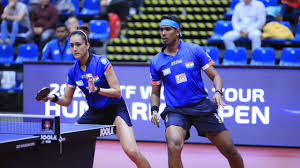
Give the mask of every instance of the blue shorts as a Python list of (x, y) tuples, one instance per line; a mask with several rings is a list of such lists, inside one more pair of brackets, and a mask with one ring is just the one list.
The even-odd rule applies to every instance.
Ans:
[(79, 118), (77, 122), (80, 124), (95, 124), (108, 125), (112, 125), (116, 117), (116, 116), (120, 116), (127, 124), (128, 126), (132, 126), (131, 120), (128, 112), (127, 107), (123, 98), (121, 98), (120, 101), (115, 104), (103, 107), (99, 109), (91, 108), (87, 111)]
[(206, 133), (219, 132), (226, 130), (226, 128), (220, 117), (218, 116), (217, 111), (217, 107), (213, 102), (208, 99), (204, 99), (204, 100), (193, 106), (189, 107), (166, 107), (161, 116), (164, 119), (166, 128), (171, 125), (179, 126), (188, 131), (187, 135), (185, 139), (186, 141), (190, 136), (190, 135), (189, 131), (192, 125), (196, 128), (197, 131), (199, 136), (205, 136)]

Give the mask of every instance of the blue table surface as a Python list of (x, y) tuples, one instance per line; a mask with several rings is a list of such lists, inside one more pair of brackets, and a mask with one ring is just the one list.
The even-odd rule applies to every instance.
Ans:
[[(76, 132), (90, 130), (95, 129), (99, 129), (106, 126), (107, 125), (100, 125), (82, 124), (73, 124), (61, 123), (61, 134)], [(38, 138), (38, 136), (29, 135), (25, 135), (7, 134), (0, 134), (0, 143), (3, 143), (13, 141)]]

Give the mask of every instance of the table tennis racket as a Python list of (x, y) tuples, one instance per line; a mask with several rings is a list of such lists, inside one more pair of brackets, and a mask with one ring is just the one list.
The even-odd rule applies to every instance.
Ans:
[(157, 125), (158, 129), (160, 127), (159, 124), (159, 117), (158, 119), (155, 113), (154, 116), (154, 120), (155, 120), (157, 124), (154, 125)]
[(35, 99), (38, 101), (39, 101), (46, 97), (50, 92), (50, 88), (46, 87), (42, 88), (41, 91), (40, 89), (36, 95)]

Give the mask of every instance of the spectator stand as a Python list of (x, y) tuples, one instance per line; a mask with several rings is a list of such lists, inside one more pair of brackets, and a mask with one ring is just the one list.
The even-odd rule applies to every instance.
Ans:
[(0, 110), (3, 111), (21, 111), (23, 108), (22, 95), (23, 87), (22, 83), (23, 79), (23, 65), (21, 64), (16, 64), (15, 61), (14, 47), (12, 45), (8, 44), (1, 44), (0, 47), (0, 100), (1, 98), (0, 106)]
[(222, 18), (229, 5), (228, 1), (223, 0), (223, 1), (197, 0), (199, 1), (192, 0), (182, 1), (172, 0), (168, 1), (152, 0), (145, 0), (143, 4), (139, 9), (139, 14), (130, 15), (127, 25), (128, 29), (121, 31), (121, 38), (116, 38), (110, 39), (106, 49), (107, 56), (110, 60), (121, 61), (128, 61), (149, 62), (155, 54), (159, 52), (162, 45), (159, 33), (159, 23), (162, 16), (174, 14), (180, 17), (182, 25), (182, 33), (183, 35), (181, 39), (186, 42), (191, 42), (203, 46), (207, 45), (207, 38), (212, 35), (214, 23), (218, 20), (224, 19)]

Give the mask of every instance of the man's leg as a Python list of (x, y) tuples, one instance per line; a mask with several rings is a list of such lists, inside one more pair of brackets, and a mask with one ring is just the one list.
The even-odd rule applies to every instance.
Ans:
[(222, 38), (224, 42), (224, 44), (227, 50), (228, 49), (234, 49), (235, 47), (234, 41), (235, 41), (240, 38), (240, 33), (237, 31), (233, 30), (231, 31), (230, 31), (224, 34)]
[(241, 156), (237, 150), (234, 145), (231, 137), (228, 131), (221, 131), (223, 132), (213, 133), (206, 133), (205, 135), (218, 149), (228, 160), (231, 168), (244, 168), (244, 165), (243, 160)]
[(182, 168), (183, 166), (181, 158), (181, 154), (184, 144), (184, 140), (186, 136), (187, 132), (186, 130), (181, 127), (173, 125), (171, 125), (167, 127), (166, 132), (166, 137), (168, 149), (168, 160), (169, 168)]
[(2, 20), (1, 27), (1, 38), (2, 42), (4, 42), (8, 36), (8, 20)]
[(10, 41), (13, 45), (15, 42), (15, 40), (17, 35), (19, 31), (19, 21), (15, 21), (17, 20), (13, 21), (11, 34), (10, 35)]
[(39, 46), (42, 50), (44, 46), (44, 45), (53, 38), (55, 34), (55, 30), (53, 29), (48, 29), (44, 30), (40, 37), (40, 42)]
[(257, 49), (255, 48), (260, 48), (261, 46), (261, 31), (256, 29), (254, 30), (253, 30), (249, 32), (248, 33), (248, 37), (251, 41), (252, 45), (252, 50)]

